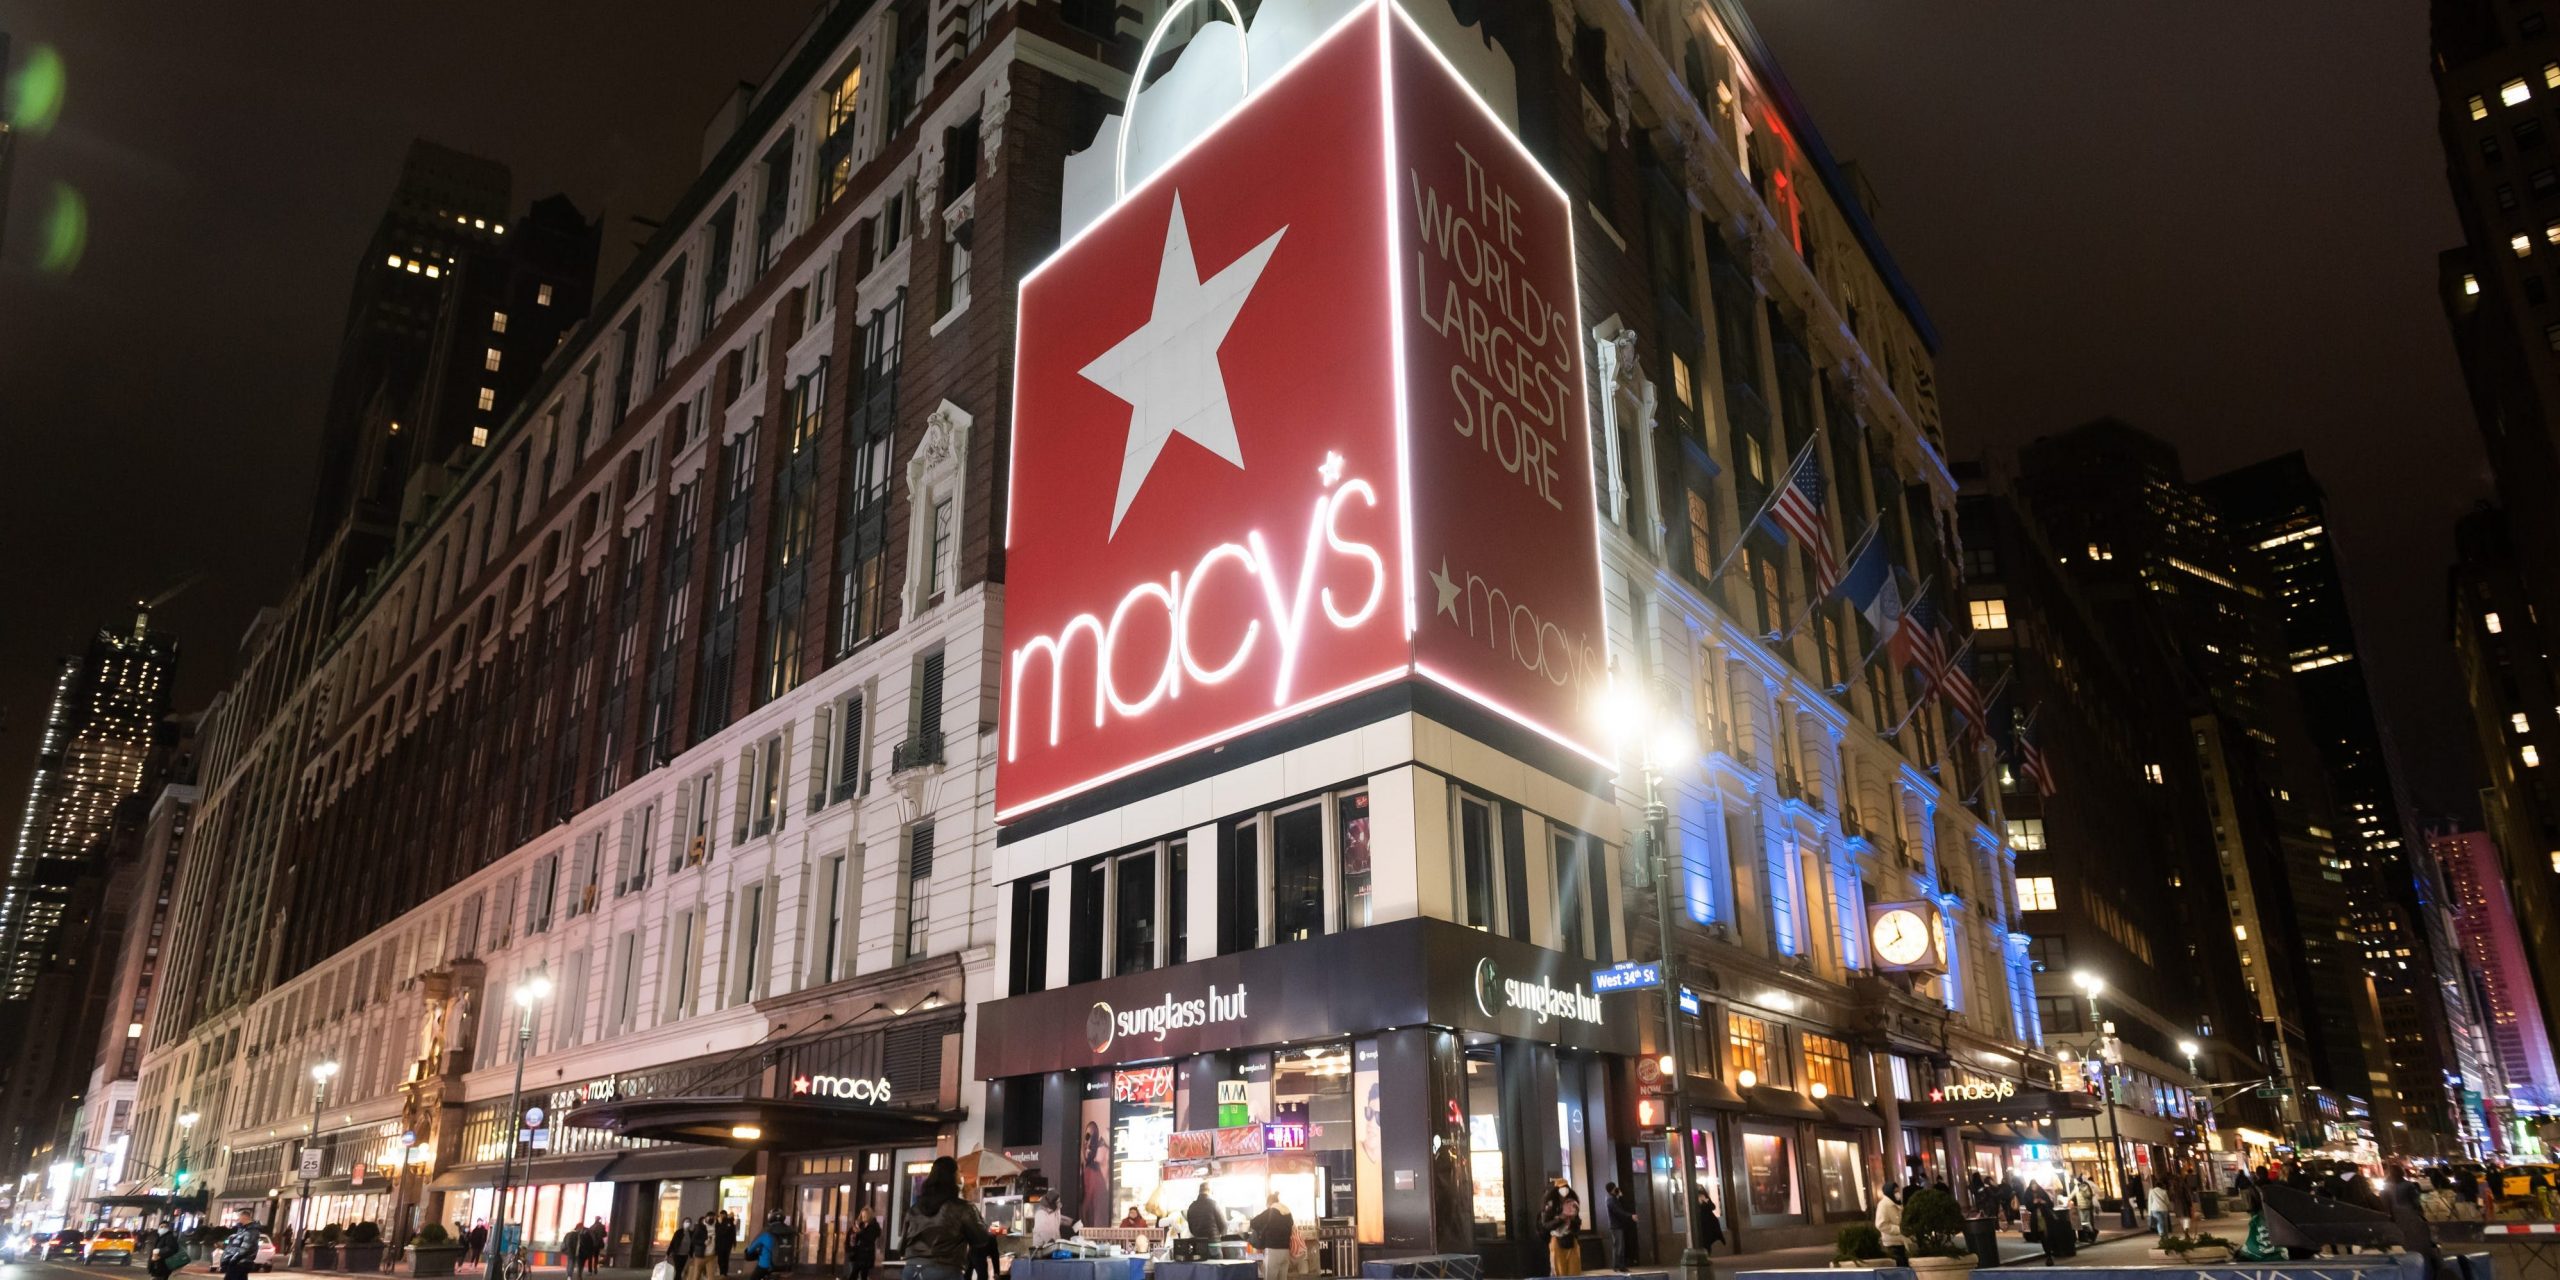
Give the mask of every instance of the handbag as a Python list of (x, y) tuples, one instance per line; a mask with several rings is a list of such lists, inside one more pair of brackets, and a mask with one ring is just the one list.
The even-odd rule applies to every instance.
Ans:
[(650, 1280), (675, 1280), (675, 1269), (670, 1262), (663, 1260), (655, 1264), (650, 1274)]

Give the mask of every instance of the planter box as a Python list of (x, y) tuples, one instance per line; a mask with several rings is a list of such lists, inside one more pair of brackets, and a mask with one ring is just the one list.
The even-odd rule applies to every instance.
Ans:
[(343, 1269), (340, 1260), (340, 1245), (312, 1244), (306, 1248), (310, 1269), (331, 1271)]
[(464, 1251), (460, 1244), (412, 1246), (409, 1251), (411, 1274), (419, 1277), (455, 1275), (458, 1262)]
[(386, 1250), (383, 1244), (377, 1242), (365, 1244), (352, 1243), (342, 1246), (344, 1269), (357, 1272), (380, 1271)]
[(1910, 1261), (1911, 1269), (1923, 1277), (1932, 1277), (1938, 1280), (1954, 1280), (1972, 1271), (1976, 1265), (1976, 1259), (1970, 1255), (1962, 1257), (1933, 1257), (1913, 1256)]

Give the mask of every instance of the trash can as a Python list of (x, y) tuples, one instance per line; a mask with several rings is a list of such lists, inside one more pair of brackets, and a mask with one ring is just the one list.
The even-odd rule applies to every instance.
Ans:
[(2076, 1254), (2077, 1244), (2076, 1233), (2071, 1214), (2067, 1209), (2056, 1207), (2043, 1210), (2042, 1241), (2049, 1259), (2069, 1258)]
[(1968, 1217), (1965, 1221), (1965, 1244), (1967, 1249), (1974, 1253), (1983, 1267), (1999, 1267), (2001, 1261), (1997, 1219), (1990, 1217)]
[(2207, 1189), (2198, 1191), (2201, 1218), (2209, 1219), (2221, 1216), (2221, 1192)]
[(2133, 1230), (2142, 1225), (2136, 1206), (2129, 1197), (2117, 1202), (2121, 1229)]

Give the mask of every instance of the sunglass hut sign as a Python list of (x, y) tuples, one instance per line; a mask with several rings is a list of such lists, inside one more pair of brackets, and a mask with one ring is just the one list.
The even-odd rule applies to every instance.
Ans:
[(1010, 498), (998, 817), (1008, 819), (1324, 703), (1401, 680), (1433, 681), (1597, 761), (1607, 759), (1594, 717), (1605, 670), (1584, 368), (1568, 201), (1408, 19), (1383, 3), (1356, 11), (1029, 277), (1022, 286)]

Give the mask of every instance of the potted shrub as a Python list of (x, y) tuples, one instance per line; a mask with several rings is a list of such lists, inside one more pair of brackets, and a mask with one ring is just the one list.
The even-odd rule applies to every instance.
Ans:
[(2207, 1233), (2198, 1233), (2192, 1236), (2173, 1236), (2163, 1242), (2164, 1250), (2172, 1254), (2181, 1262), (2193, 1264), (2218, 1263), (2231, 1261), (2236, 1249), (2229, 1240)]
[(1963, 1216), (1951, 1194), (1933, 1187), (1914, 1192), (1903, 1207), (1902, 1228), (1911, 1267), (1922, 1274), (1943, 1276), (1971, 1271), (1977, 1258), (1965, 1247)]
[(342, 1270), (339, 1254), (344, 1235), (343, 1227), (335, 1222), (326, 1224), (310, 1237), (307, 1247), (307, 1267), (314, 1270)]
[(361, 1272), (371, 1272), (380, 1270), (384, 1253), (381, 1230), (378, 1224), (370, 1221), (361, 1221), (347, 1228), (342, 1256), (346, 1270)]
[(408, 1251), (412, 1275), (421, 1277), (453, 1275), (464, 1250), (441, 1223), (431, 1222), (424, 1224), (411, 1242)]
[(1880, 1267), (1895, 1265), (1883, 1244), (1880, 1232), (1872, 1224), (1860, 1222), (1843, 1225), (1837, 1233), (1834, 1267), (1847, 1269)]

